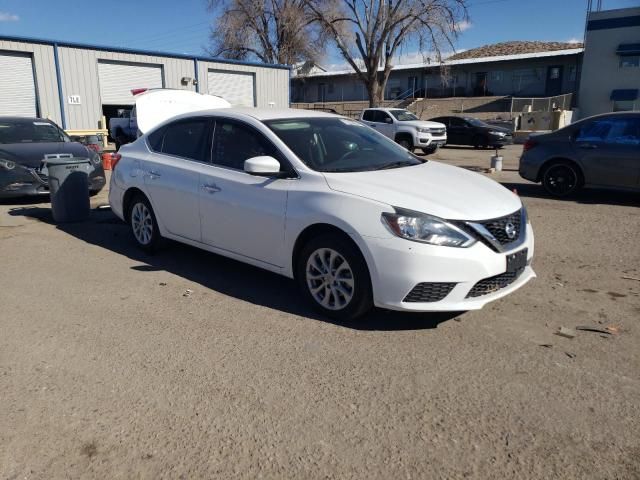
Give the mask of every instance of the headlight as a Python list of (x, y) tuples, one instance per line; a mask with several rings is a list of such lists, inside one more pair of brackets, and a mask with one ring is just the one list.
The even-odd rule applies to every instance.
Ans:
[(101, 161), (101, 157), (97, 152), (93, 152), (93, 153), (91, 157), (92, 162), (97, 166), (98, 165), (100, 165)]
[(383, 222), (394, 235), (410, 240), (434, 245), (454, 247), (468, 247), (475, 243), (476, 240), (454, 225), (440, 218), (417, 212), (398, 208), (394, 208), (396, 213), (383, 213), (382, 218)]
[(498, 131), (489, 131), (489, 134), (496, 136), (502, 137), (506, 135), (506, 133)]
[(430, 128), (417, 128), (417, 131), (420, 133), (431, 133), (432, 129)]
[(6, 169), (7, 170), (12, 170), (14, 169), (16, 165), (15, 162), (9, 160), (1, 159), (0, 160), (0, 167), (2, 167)]

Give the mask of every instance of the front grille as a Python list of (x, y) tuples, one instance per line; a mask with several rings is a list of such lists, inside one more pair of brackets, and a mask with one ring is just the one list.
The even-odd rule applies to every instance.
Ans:
[(436, 302), (445, 298), (452, 290), (455, 287), (456, 283), (440, 283), (426, 282), (417, 284), (405, 298), (403, 302)]
[[(518, 211), (510, 215), (496, 219), (491, 220), (484, 222), (480, 222), (498, 241), (502, 246), (516, 241), (520, 238), (521, 222), (521, 210)], [(515, 235), (511, 237), (508, 236), (506, 226), (511, 223), (515, 229)]]
[(446, 133), (446, 129), (442, 128), (444, 129), (431, 129), (430, 132), (433, 135), (440, 136), (445, 134)]
[(480, 281), (474, 285), (465, 298), (477, 297), (496, 292), (512, 284), (522, 273), (525, 269), (522, 269), (515, 272), (508, 272), (492, 277)]

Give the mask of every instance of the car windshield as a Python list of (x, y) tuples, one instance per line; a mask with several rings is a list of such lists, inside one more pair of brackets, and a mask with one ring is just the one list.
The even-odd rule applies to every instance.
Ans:
[(395, 109), (393, 110), (389, 110), (389, 111), (397, 121), (406, 121), (419, 120), (419, 118), (411, 112), (407, 110)]
[(70, 140), (63, 131), (53, 124), (47, 121), (31, 120), (0, 120), (0, 144), (31, 143), (65, 142)]
[(417, 165), (423, 162), (403, 148), (372, 129), (356, 121), (345, 118), (335, 117), (333, 118), (298, 118), (273, 120), (264, 122), (305, 164), (316, 171), (327, 172), (352, 172), (377, 170)]
[(478, 119), (474, 118), (466, 118), (464, 119), (472, 125), (478, 127), (488, 127), (490, 126), (486, 123)]

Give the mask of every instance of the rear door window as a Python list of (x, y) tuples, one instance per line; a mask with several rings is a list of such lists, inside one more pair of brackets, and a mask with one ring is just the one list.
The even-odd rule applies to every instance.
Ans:
[(380, 110), (376, 110), (375, 112), (374, 110), (374, 120), (372, 121), (379, 123), (386, 123), (386, 119), (391, 119), (391, 117), (385, 112)]
[(370, 110), (368, 110), (364, 112), (363, 116), (363, 120), (368, 121), (374, 121), (374, 111)]
[(150, 135), (149, 142), (150, 147), (165, 154), (203, 162), (208, 161), (209, 129), (210, 121), (206, 118), (194, 118), (174, 122), (161, 129), (162, 139), (160, 143), (160, 134), (156, 135), (157, 131)]

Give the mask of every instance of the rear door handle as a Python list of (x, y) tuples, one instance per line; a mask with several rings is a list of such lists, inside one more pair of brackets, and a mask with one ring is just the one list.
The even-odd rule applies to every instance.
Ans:
[(584, 149), (597, 149), (598, 147), (597, 145), (586, 143), (582, 143), (578, 145), (579, 148)]
[(202, 187), (202, 189), (208, 193), (212, 194), (215, 193), (220, 192), (221, 190), (217, 185), (213, 184), (203, 184)]

